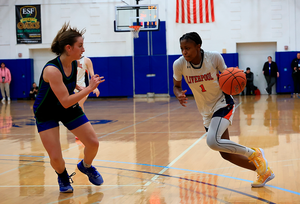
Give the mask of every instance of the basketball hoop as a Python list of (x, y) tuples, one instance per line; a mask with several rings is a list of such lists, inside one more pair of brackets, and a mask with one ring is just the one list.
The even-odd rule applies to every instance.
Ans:
[(129, 26), (129, 28), (133, 29), (130, 31), (133, 35), (133, 38), (139, 38), (139, 33), (141, 26), (133, 25), (135, 26)]

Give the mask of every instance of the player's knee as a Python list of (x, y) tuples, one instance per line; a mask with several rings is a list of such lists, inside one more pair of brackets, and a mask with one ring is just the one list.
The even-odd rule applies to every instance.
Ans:
[(88, 146), (92, 148), (97, 148), (97, 150), (99, 146), (99, 142), (97, 138), (98, 137), (92, 137), (94, 138), (90, 138), (90, 140), (89, 140), (87, 145), (85, 146)]
[(208, 135), (207, 140), (207, 145), (213, 150), (218, 151), (219, 149), (217, 142), (217, 140), (213, 137), (209, 137)]

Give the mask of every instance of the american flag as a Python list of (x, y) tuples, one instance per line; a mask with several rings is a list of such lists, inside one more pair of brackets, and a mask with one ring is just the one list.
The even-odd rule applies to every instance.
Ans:
[(213, 22), (215, 21), (214, 10), (214, 1), (212, 0), (176, 0), (176, 23), (188, 23), (192, 24), (201, 23), (206, 23)]

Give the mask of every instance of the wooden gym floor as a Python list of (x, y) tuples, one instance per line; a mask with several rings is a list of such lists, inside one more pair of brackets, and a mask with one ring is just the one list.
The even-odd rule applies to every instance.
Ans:
[(86, 113), (99, 137), (100, 147), (93, 164), (101, 173), (104, 179), (104, 184), (100, 187), (91, 185), (86, 176), (76, 170), (76, 165), (83, 157), (83, 146), (64, 126), (60, 126), (61, 142), (68, 173), (77, 172), (73, 179), (74, 193), (68, 194), (59, 193), (56, 174), (50, 165), (48, 157), (37, 132), (32, 111), (33, 101), (13, 101), (9, 104), (0, 104), (0, 203), (4, 204), (19, 203), (54, 203), (65, 204), (74, 203), (149, 204), (248, 203), (300, 203), (300, 98), (292, 98), (288, 95), (262, 95), (261, 97), (247, 96), (235, 96), (237, 107), (233, 124), (229, 129), (232, 140), (249, 147), (260, 147), (264, 149), (269, 165), (277, 176), (263, 188), (251, 188), (251, 182), (256, 179), (256, 173), (240, 168), (222, 159), (218, 152), (209, 149), (206, 143), (206, 137), (202, 122), (202, 118), (199, 114), (194, 100), (190, 97), (187, 108), (181, 107), (176, 98), (136, 99), (89, 99), (85, 104)]

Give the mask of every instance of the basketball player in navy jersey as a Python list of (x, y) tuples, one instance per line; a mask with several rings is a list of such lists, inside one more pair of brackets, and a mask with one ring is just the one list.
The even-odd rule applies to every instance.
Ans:
[[(96, 134), (92, 126), (82, 110), (77, 103), (91, 92), (96, 89), (98, 85), (104, 81), (103, 77), (99, 77), (99, 75), (95, 75), (91, 77), (90, 84), (85, 89), (76, 85), (77, 69), (77, 61), (85, 50), (83, 46), (83, 38), (84, 30), (80, 31), (75, 28), (71, 28), (68, 24), (64, 24), (53, 41), (51, 47), (52, 52), (56, 53), (59, 56), (48, 62), (43, 69), (41, 75), (39, 85), (40, 89), (34, 104), (34, 111), (37, 127), (43, 144), (49, 156), (51, 165), (58, 175), (58, 181), (61, 192), (74, 192), (70, 182), (70, 177), (66, 171), (65, 162), (62, 156), (59, 131), (59, 121), (61, 121), (74, 135), (78, 137), (85, 146), (84, 153), (84, 159), (76, 165), (80, 171), (88, 176), (91, 183), (95, 185), (101, 185), (103, 182), (103, 178), (97, 170), (91, 164), (97, 153), (99, 144)], [(80, 89), (80, 92), (74, 94), (74, 88)]]
[(205, 51), (201, 49), (202, 41), (199, 35), (195, 32), (191, 32), (183, 35), (180, 39), (180, 47), (183, 55), (175, 61), (173, 65), (173, 77), (174, 85), (173, 89), (174, 93), (181, 105), (185, 107), (187, 102), (187, 98), (185, 94), (188, 90), (182, 90), (182, 75), (191, 89), (193, 93), (198, 109), (202, 116), (203, 116), (204, 126), (207, 132), (207, 143), (210, 148), (216, 151), (219, 151), (222, 157), (232, 163), (241, 167), (251, 170), (256, 171), (258, 175), (258, 179), (252, 183), (252, 187), (261, 187), (276, 176), (269, 167), (262, 148), (249, 148), (231, 141), (229, 137), (228, 126), (231, 125), (235, 107), (232, 96), (224, 94), (219, 86), (218, 75), (224, 71), (226, 67), (223, 57), (218, 53)]

